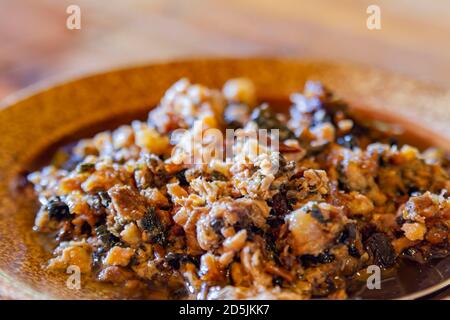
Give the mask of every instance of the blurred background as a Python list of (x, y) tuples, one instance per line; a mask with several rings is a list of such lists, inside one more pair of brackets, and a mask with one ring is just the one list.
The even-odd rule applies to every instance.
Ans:
[[(208, 56), (283, 56), (352, 61), (380, 67), (444, 86), (450, 86), (450, 0), (444, 0), (310, 0), (306, 1), (294, 0), (110, 0), (0, 0), (0, 99), (17, 90), (44, 79), (77, 76), (110, 68), (161, 60), (185, 57)], [(67, 7), (73, 3), (81, 8), (81, 30), (70, 30), (66, 29)], [(381, 30), (368, 30), (366, 23), (368, 15), (366, 11), (370, 4), (377, 4), (381, 10)]]

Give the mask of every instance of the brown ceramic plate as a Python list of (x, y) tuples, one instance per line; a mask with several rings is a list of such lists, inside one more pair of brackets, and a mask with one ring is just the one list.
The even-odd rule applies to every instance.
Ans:
[[(255, 83), (261, 100), (286, 100), (290, 93), (300, 90), (307, 79), (320, 80), (342, 97), (351, 103), (360, 117), (394, 122), (406, 131), (405, 139), (419, 146), (435, 145), (450, 151), (450, 90), (439, 88), (366, 67), (352, 65), (272, 59), (214, 59), (155, 64), (101, 74), (57, 85), (31, 89), (6, 100), (0, 108), (0, 296), (10, 298), (71, 298), (96, 299), (120, 297), (120, 293), (107, 286), (97, 286), (82, 278), (82, 290), (71, 290), (66, 287), (67, 274), (49, 274), (42, 267), (49, 257), (46, 241), (31, 230), (36, 209), (36, 201), (22, 188), (20, 177), (26, 171), (40, 164), (36, 161), (49, 153), (52, 146), (72, 140), (130, 120), (138, 115), (145, 115), (152, 106), (156, 105), (164, 92), (172, 83), (182, 77), (214, 87), (219, 87), (229, 78), (243, 76), (251, 78)], [(355, 292), (356, 297), (369, 298), (417, 298), (431, 293), (448, 285), (450, 280), (450, 263), (448, 259), (428, 266), (407, 266), (395, 276), (385, 280), (387, 284), (381, 291)]]

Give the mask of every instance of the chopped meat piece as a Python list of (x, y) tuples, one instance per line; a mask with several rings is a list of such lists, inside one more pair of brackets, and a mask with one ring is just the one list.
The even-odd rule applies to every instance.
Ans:
[(350, 192), (348, 195), (348, 201), (346, 204), (352, 215), (366, 215), (370, 213), (374, 210), (374, 205), (372, 201), (366, 196), (363, 195), (356, 192)]
[(134, 276), (133, 272), (130, 271), (122, 267), (113, 265), (115, 266), (109, 266), (102, 270), (98, 276), (99, 281), (105, 282), (118, 283), (123, 283), (128, 280), (133, 278)]
[(418, 223), (407, 223), (403, 224), (402, 229), (405, 233), (405, 235), (408, 239), (412, 241), (419, 240), (423, 240), (426, 232), (426, 228), (424, 224)]
[(423, 221), (427, 218), (431, 218), (439, 214), (439, 199), (435, 196), (429, 193), (425, 193), (424, 195), (411, 197), (409, 201), (405, 205), (403, 213), (403, 218), (410, 220), (417, 221)]
[(68, 244), (63, 243), (63, 245), (57, 248), (55, 251), (58, 255), (57, 257), (50, 260), (48, 267), (50, 269), (63, 269), (64, 271), (70, 266), (77, 266), (80, 270), (81, 273), (89, 273), (91, 270), (91, 252), (92, 248), (87, 243), (81, 242), (66, 243)]
[(115, 266), (126, 266), (129, 264), (130, 260), (134, 253), (134, 250), (130, 248), (124, 248), (116, 246), (111, 249), (110, 250), (105, 258), (104, 262), (106, 265)]
[(109, 190), (108, 193), (111, 198), (113, 207), (116, 211), (118, 215), (122, 218), (126, 220), (137, 220), (142, 218), (145, 214), (147, 210), (145, 198), (144, 198), (135, 190), (129, 186), (115, 186)]
[(325, 203), (318, 203), (311, 202), (287, 216), (286, 219), (289, 225), (289, 229), (291, 233), (291, 244), (295, 253), (299, 255), (309, 254), (316, 255), (326, 249), (336, 237), (338, 232), (340, 231), (345, 221), (342, 210)]

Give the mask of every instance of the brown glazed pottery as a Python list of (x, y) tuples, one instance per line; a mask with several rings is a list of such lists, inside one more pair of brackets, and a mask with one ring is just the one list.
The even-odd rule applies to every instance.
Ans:
[[(279, 59), (258, 59), (203, 59), (153, 64), (104, 73), (54, 85), (39, 85), (10, 97), (0, 105), (0, 297), (14, 299), (101, 299), (121, 297), (119, 292), (110, 286), (94, 284), (83, 278), (81, 290), (71, 290), (65, 285), (68, 275), (63, 273), (50, 273), (43, 268), (51, 254), (51, 246), (45, 238), (31, 230), (37, 206), (37, 200), (25, 185), (24, 174), (44, 163), (55, 146), (131, 120), (138, 115), (143, 117), (149, 109), (156, 105), (167, 88), (174, 82), (183, 77), (208, 86), (219, 87), (229, 78), (241, 76), (254, 80), (260, 100), (287, 100), (290, 93), (302, 90), (305, 80), (319, 80), (351, 104), (358, 116), (368, 119), (377, 119), (393, 123), (405, 131), (405, 139), (421, 147), (433, 145), (450, 151), (450, 90), (421, 83), (396, 75), (367, 67), (347, 64)], [(369, 298), (417, 298), (448, 285), (450, 277), (450, 263), (448, 259), (426, 267), (409, 267), (408, 272), (399, 272), (381, 292), (360, 292), (358, 296)]]

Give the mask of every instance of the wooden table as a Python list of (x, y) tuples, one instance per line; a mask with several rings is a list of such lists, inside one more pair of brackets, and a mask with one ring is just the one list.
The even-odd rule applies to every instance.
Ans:
[[(446, 0), (352, 0), (276, 0), (207, 0), (115, 0), (111, 1), (75, 0), (0, 0), (0, 98), (19, 89), (43, 79), (56, 77), (61, 78), (93, 72), (113, 67), (164, 59), (192, 56), (246, 56), (259, 55), (305, 57), (320, 59), (345, 60), (374, 65), (445, 86), (450, 86), (450, 1)], [(81, 9), (81, 30), (67, 30), (66, 25), (66, 9), (69, 4), (78, 4)], [(381, 10), (381, 30), (368, 30), (366, 26), (367, 8), (371, 4), (378, 4)]]

